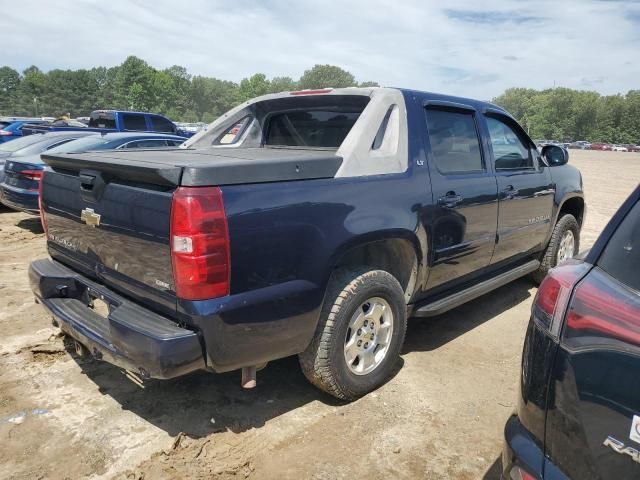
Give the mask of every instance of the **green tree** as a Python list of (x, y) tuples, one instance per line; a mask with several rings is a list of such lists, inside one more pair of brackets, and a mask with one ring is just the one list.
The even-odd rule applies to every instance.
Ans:
[(270, 82), (263, 73), (257, 73), (250, 77), (242, 79), (239, 86), (237, 99), (239, 104), (252, 98), (267, 94), (270, 90)]
[(298, 85), (300, 89), (312, 89), (333, 87), (334, 88), (341, 88), (355, 86), (357, 85), (354, 77), (351, 73), (336, 66), (328, 65), (315, 65), (312, 69), (306, 70), (299, 80)]
[(15, 110), (16, 96), (21, 81), (19, 73), (15, 70), (7, 66), (5, 66), (0, 68), (0, 113), (9, 114)]

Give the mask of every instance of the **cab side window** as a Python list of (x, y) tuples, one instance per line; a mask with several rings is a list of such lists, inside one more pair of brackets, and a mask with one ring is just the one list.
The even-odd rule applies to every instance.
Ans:
[(473, 112), (427, 109), (427, 125), (432, 154), (437, 168), (442, 174), (460, 174), (483, 171), (484, 166)]
[(535, 169), (532, 155), (530, 151), (514, 129), (504, 122), (499, 119), (491, 117), (486, 117), (487, 125), (489, 131), (494, 157), (496, 171), (504, 171), (528, 169)]

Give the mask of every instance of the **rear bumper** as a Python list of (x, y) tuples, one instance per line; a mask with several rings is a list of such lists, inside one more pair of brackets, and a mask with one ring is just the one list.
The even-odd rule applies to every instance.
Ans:
[(527, 428), (522, 425), (517, 415), (514, 415), (510, 417), (505, 426), (504, 435), (504, 445), (502, 455), (502, 480), (511, 480), (511, 472), (518, 468), (524, 470), (534, 478), (538, 480), (569, 480), (549, 459), (545, 458), (543, 450), (539, 443)]
[(0, 201), (6, 206), (15, 210), (21, 211), (35, 215), (39, 214), (38, 195), (39, 195), (37, 191), (29, 190), (7, 186), (5, 183), (0, 186)]
[[(196, 332), (180, 327), (174, 322), (139, 306), (53, 260), (43, 259), (32, 262), (29, 269), (30, 285), (38, 301), (50, 311), (63, 331), (87, 348), (94, 357), (139, 374), (143, 377), (165, 379), (176, 377), (192, 371), (205, 368), (205, 357), (199, 336)], [(110, 307), (106, 319), (87, 305), (95, 298), (105, 301)]]

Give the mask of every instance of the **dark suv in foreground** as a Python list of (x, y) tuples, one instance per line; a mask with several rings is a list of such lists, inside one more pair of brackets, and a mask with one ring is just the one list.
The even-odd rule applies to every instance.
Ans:
[(543, 479), (547, 480), (574, 479), (612, 480), (640, 478), (640, 317), (640, 185), (612, 219), (593, 247), (582, 261), (572, 260), (552, 270), (540, 286), (532, 311), (523, 350), (520, 397), (516, 414), (509, 419), (505, 428), (505, 446), (503, 454), (503, 478), (516, 480)]

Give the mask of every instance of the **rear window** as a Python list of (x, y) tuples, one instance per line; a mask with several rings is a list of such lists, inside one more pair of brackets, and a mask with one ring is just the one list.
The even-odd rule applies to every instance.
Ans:
[(14, 122), (8, 122), (0, 121), (0, 129), (3, 129), (12, 123)]
[(640, 290), (640, 201), (630, 211), (610, 239), (599, 260), (598, 266), (619, 281), (636, 290)]
[(0, 144), (0, 151), (5, 152), (15, 152), (28, 146), (44, 141), (47, 138), (41, 134), (34, 134), (32, 135), (24, 136), (14, 140)]
[(288, 146), (326, 148), (338, 148), (341, 144), (361, 114), (362, 109), (348, 110), (338, 107), (333, 108), (329, 107), (315, 110), (298, 110), (273, 114), (269, 117), (264, 144), (272, 146)]
[(115, 129), (116, 127), (115, 116), (113, 112), (92, 112), (89, 123), (89, 128), (94, 128)]

